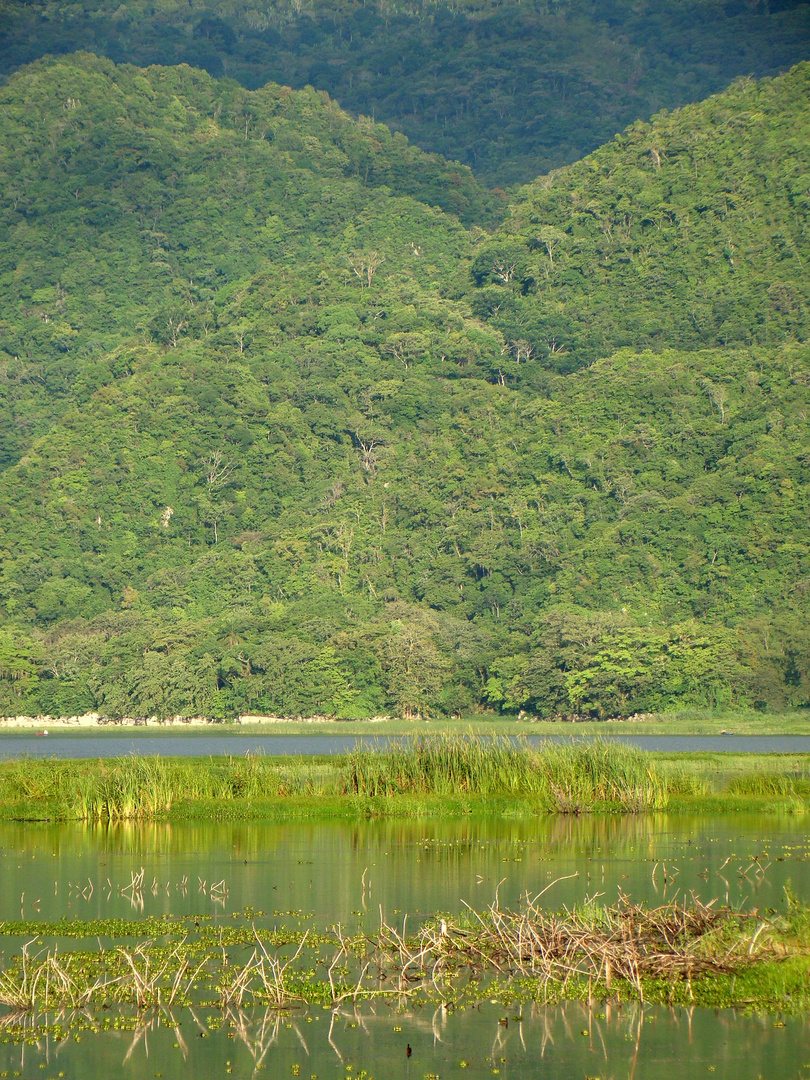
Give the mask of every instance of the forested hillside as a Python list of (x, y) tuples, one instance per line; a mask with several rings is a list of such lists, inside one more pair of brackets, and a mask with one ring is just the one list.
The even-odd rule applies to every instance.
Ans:
[(801, 65), (784, 78), (758, 83), (742, 79), (722, 95), (647, 123), (640, 121), (581, 163), (531, 184), (517, 195), (506, 226), (492, 243), (482, 245), (473, 265), (474, 309), (511, 339), (520, 340), (557, 370), (570, 370), (621, 346), (688, 349), (758, 343), (773, 345), (806, 337), (810, 326), (810, 277), (806, 260), (810, 214), (808, 199), (807, 103), (810, 98), (810, 65)]
[(726, 87), (736, 76), (771, 76), (810, 56), (810, 5), (804, 0), (610, 0), (430, 0), (160, 0), (25, 0), (0, 0), (0, 75), (45, 55), (87, 50), (119, 62), (172, 65), (187, 63), (255, 89), (270, 81), (328, 91), (344, 108), (385, 121), (422, 147), (468, 164), (488, 183), (521, 183), (584, 156), (639, 117), (699, 100)]
[(427, 715), (486, 707), (601, 716), (689, 703), (804, 704), (810, 700), (808, 506), (810, 347), (806, 345), (810, 120), (809, 65), (635, 127), (588, 159), (526, 188), (508, 208), (462, 168), (421, 152), (377, 124), (352, 121), (323, 94), (268, 86), (254, 93), (188, 68), (137, 69), (81, 54), (23, 69), (0, 92), (0, 416), (3, 441), (0, 711), (229, 716), (242, 712)]

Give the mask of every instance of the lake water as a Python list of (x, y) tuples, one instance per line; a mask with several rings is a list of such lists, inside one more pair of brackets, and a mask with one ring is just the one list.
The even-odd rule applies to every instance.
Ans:
[[(801, 816), (726, 815), (722, 818), (659, 815), (501, 820), (135, 825), (0, 823), (0, 920), (205, 915), (225, 926), (247, 907), (257, 910), (256, 924), (325, 927), (335, 923), (374, 934), (382, 911), (389, 922), (462, 911), (462, 901), (483, 909), (497, 894), (505, 908), (551, 885), (543, 901), (553, 910), (598, 895), (610, 903), (621, 893), (654, 904), (695, 894), (746, 908), (782, 907), (787, 882), (801, 897), (810, 897), (810, 840)], [(316, 1008), (277, 1015), (251, 1011), (225, 1017), (215, 1008), (135, 1015), (91, 1010), (74, 1021), (69, 1038), (52, 1026), (57, 1017), (7, 1019), (0, 1031), (0, 1076), (74, 1080), (117, 1075), (134, 1080), (153, 1078), (349, 1077), (382, 1080), (526, 1078), (639, 1080), (713, 1075), (741, 1080), (799, 1078), (810, 1061), (810, 1033), (807, 1017), (754, 1017), (728, 1012), (569, 1003), (558, 1007), (486, 1003), (472, 1010), (405, 1009), (377, 1003), (337, 1012)], [(0, 936), (0, 967), (19, 949), (20, 938)], [(142, 889), (126, 888), (143, 869)]]
[[(502, 904), (515, 906), (526, 891), (534, 895), (554, 880), (564, 878), (547, 893), (548, 906), (556, 909), (598, 894), (613, 903), (620, 889), (635, 900), (655, 903), (694, 892), (705, 900), (715, 897), (736, 905), (779, 906), (788, 880), (801, 896), (810, 897), (810, 839), (802, 816), (725, 815), (720, 818), (662, 814), (571, 817), (542, 815), (533, 820), (404, 821), (190, 824), (0, 823), (0, 918), (9, 919), (102, 918), (204, 913), (224, 918), (247, 907), (267, 912), (265, 923), (284, 922), (286, 912), (301, 913), (320, 925), (376, 926), (381, 904), (386, 918), (461, 911), (462, 901), (481, 908), (492, 900), (498, 887)], [(123, 889), (143, 867), (145, 885), (137, 899)], [(211, 894), (211, 886), (224, 880), (228, 895)]]
[[(321, 924), (339, 922), (356, 926), (378, 921), (380, 904), (385, 915), (459, 912), (462, 900), (477, 907), (490, 903), (500, 885), (500, 902), (513, 906), (526, 891), (533, 895), (558, 878), (564, 878), (548, 894), (549, 905), (557, 909), (598, 893), (610, 904), (622, 889), (636, 901), (660, 902), (695, 892), (705, 901), (714, 897), (738, 905), (779, 906), (788, 879), (801, 896), (810, 896), (810, 843), (804, 818), (792, 815), (729, 814), (717, 819), (681, 814), (552, 816), (544, 813), (534, 820), (405, 821), (191, 824), (0, 823), (0, 915), (6, 919), (110, 918), (168, 914), (208, 914), (225, 917), (248, 906), (268, 913), (267, 922), (278, 922), (285, 912), (303, 913)], [(137, 899), (122, 890), (143, 866), (146, 885)], [(228, 896), (211, 895), (212, 884), (225, 880)]]
[(103, 1029), (104, 1019), (93, 1013), (74, 1037), (39, 1036), (29, 1042), (0, 1042), (0, 1072), (27, 1080), (93, 1080), (110, 1077), (137, 1080), (165, 1077), (174, 1080), (277, 1080), (296, 1076), (321, 1080), (491, 1080), (495, 1075), (502, 1080), (693, 1080), (796, 1080), (806, 1077), (810, 1028), (805, 1017), (752, 1017), (729, 1011), (630, 1006), (621, 1008), (570, 1003), (556, 1007), (482, 1005), (480, 1009), (400, 1013), (384, 1006), (366, 1006), (338, 1012), (316, 1010), (279, 1017), (261, 1012), (232, 1013), (219, 1030), (209, 1030), (204, 1016), (193, 1016), (185, 1009), (173, 1015), (146, 1012), (132, 1030)]
[[(66, 733), (44, 735), (0, 733), (0, 759), (21, 757), (98, 758), (130, 755), (189, 756), (264, 754), (271, 756), (344, 754), (351, 751), (361, 742), (372, 742), (383, 747), (398, 738), (385, 736), (360, 739), (355, 736), (323, 735), (284, 736), (276, 735), (184, 733), (179, 734), (144, 732), (134, 734), (131, 730), (126, 733), (111, 732), (102, 734)], [(612, 736), (607, 739), (655, 752), (709, 752), (810, 754), (810, 735), (762, 736)], [(533, 745), (547, 742), (569, 742), (572, 736), (528, 736), (527, 741)], [(591, 737), (574, 735), (574, 741), (586, 741)]]

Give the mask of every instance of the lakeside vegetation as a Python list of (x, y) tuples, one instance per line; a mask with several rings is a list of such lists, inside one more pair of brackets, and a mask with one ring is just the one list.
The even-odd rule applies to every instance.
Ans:
[(623, 719), (594, 720), (581, 718), (575, 721), (545, 720), (530, 714), (512, 715), (487, 712), (461, 716), (438, 715), (432, 718), (381, 717), (353, 720), (330, 717), (302, 718), (267, 718), (262, 722), (241, 723), (237, 720), (203, 720), (199, 718), (128, 721), (107, 720), (91, 726), (81, 726), (67, 718), (44, 716), (29, 719), (24, 726), (18, 726), (12, 721), (0, 719), (0, 738), (18, 738), (47, 730), (51, 735), (75, 738), (115, 738), (123, 735), (134, 738), (199, 737), (223, 735), (245, 737), (275, 735), (374, 738), (381, 736), (445, 735), (590, 737), (617, 736), (704, 736), (727, 735), (754, 736), (807, 735), (810, 731), (810, 714), (805, 708), (776, 712), (736, 709), (697, 709), (657, 714), (643, 714)]
[[(503, 909), (496, 900), (487, 909), (423, 921), (421, 928), (408, 933), (406, 920), (394, 927), (381, 917), (377, 933), (348, 933), (341, 928), (259, 929), (249, 914), (234, 913), (225, 928), (202, 916), (62, 923), (0, 923), (0, 936), (34, 935), (0, 972), (0, 1003), (18, 1015), (36, 1010), (123, 1006), (145, 1009), (196, 1006), (225, 1010), (258, 1006), (287, 1010), (380, 999), (407, 1009), (429, 1004), (458, 1008), (488, 1000), (499, 1002), (612, 999), (684, 1005), (699, 1004), (785, 1013), (807, 1009), (810, 962), (810, 912), (788, 893), (783, 910), (740, 912), (725, 905), (674, 902), (651, 908), (630, 903), (625, 896), (611, 906), (592, 901), (556, 914), (539, 905), (540, 896), (526, 897), (518, 910)], [(97, 947), (78, 949), (63, 946), (70, 939), (94, 938)], [(56, 932), (62, 948), (43, 945)]]
[(131, 819), (223, 820), (232, 818), (407, 817), (470, 814), (533, 815), (539, 813), (577, 814), (595, 812), (639, 813), (660, 810), (736, 810), (743, 808), (804, 812), (810, 798), (810, 772), (806, 755), (652, 755), (621, 744), (597, 741), (546, 744), (536, 748), (504, 738), (418, 737), (382, 748), (367, 744), (344, 756), (272, 758), (248, 754), (243, 757), (197, 758), (133, 757), (96, 760), (13, 760), (0, 763), (0, 815), (6, 818), (108, 821)]

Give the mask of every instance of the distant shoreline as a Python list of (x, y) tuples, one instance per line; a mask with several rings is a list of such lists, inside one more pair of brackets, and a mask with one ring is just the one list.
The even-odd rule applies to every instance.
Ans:
[(111, 718), (95, 712), (75, 716), (21, 715), (0, 718), (0, 738), (41, 735), (113, 737), (120, 734), (183, 735), (301, 735), (323, 733), (360, 736), (404, 736), (422, 734), (470, 734), (499, 736), (582, 734), (595, 735), (626, 734), (641, 735), (810, 735), (810, 709), (763, 713), (744, 709), (695, 709), (678, 713), (639, 713), (625, 719), (541, 718), (531, 714), (511, 715), (473, 714), (451, 717), (413, 719), (396, 716), (376, 716), (359, 719), (342, 719), (320, 714), (307, 717), (247, 714), (226, 720), (192, 717)]
[(203, 717), (184, 717), (112, 718), (95, 713), (66, 717), (56, 717), (48, 715), (30, 716), (0, 717), (0, 731), (7, 729), (22, 730), (69, 730), (103, 728), (165, 728), (169, 727), (190, 728), (227, 728), (243, 726), (253, 727), (263, 725), (327, 725), (347, 723), (376, 724), (388, 722), (390, 717), (376, 717), (355, 721), (342, 721), (331, 717), (320, 715), (309, 717), (282, 717), (271, 715), (245, 715), (227, 720), (211, 719)]

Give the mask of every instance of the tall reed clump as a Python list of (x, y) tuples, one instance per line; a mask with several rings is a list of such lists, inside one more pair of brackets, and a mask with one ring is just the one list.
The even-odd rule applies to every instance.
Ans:
[(344, 793), (375, 797), (407, 794), (447, 796), (522, 794), (542, 794), (542, 786), (532, 752), (525, 745), (503, 737), (490, 738), (458, 735), (446, 736), (420, 736), (381, 747), (372, 743), (362, 744), (347, 757), (342, 788)]
[(168, 812), (177, 801), (248, 802), (314, 792), (319, 768), (304, 762), (288, 762), (253, 754), (238, 757), (210, 758), (204, 762), (152, 757), (129, 757), (98, 762), (93, 769), (80, 771), (73, 776), (60, 778), (60, 800), (64, 810), (91, 820), (114, 820), (156, 817)]
[(543, 777), (549, 808), (557, 812), (578, 813), (588, 810), (596, 803), (616, 804), (628, 813), (665, 808), (667, 801), (667, 783), (647, 754), (631, 746), (596, 739), (585, 742), (545, 743), (537, 755), (537, 766)]
[(387, 797), (404, 794), (447, 796), (536, 796), (548, 810), (578, 814), (598, 803), (610, 803), (632, 812), (662, 808), (666, 802), (666, 784), (646, 754), (631, 747), (599, 740), (546, 744), (535, 750), (522, 740), (468, 736), (421, 736), (383, 748), (365, 743), (346, 759), (343, 792), (373, 797)]
[(92, 772), (82, 772), (77, 777), (75, 787), (75, 808), (83, 818), (116, 820), (130, 818), (155, 816), (168, 811), (171, 807), (178, 790), (172, 762), (158, 757), (131, 757), (113, 760), (109, 765), (105, 763)]
[(334, 767), (304, 758), (276, 758), (258, 754), (248, 753), (239, 757), (230, 757), (209, 762), (212, 772), (219, 770), (219, 791), (206, 797), (250, 800), (325, 793), (334, 777)]

